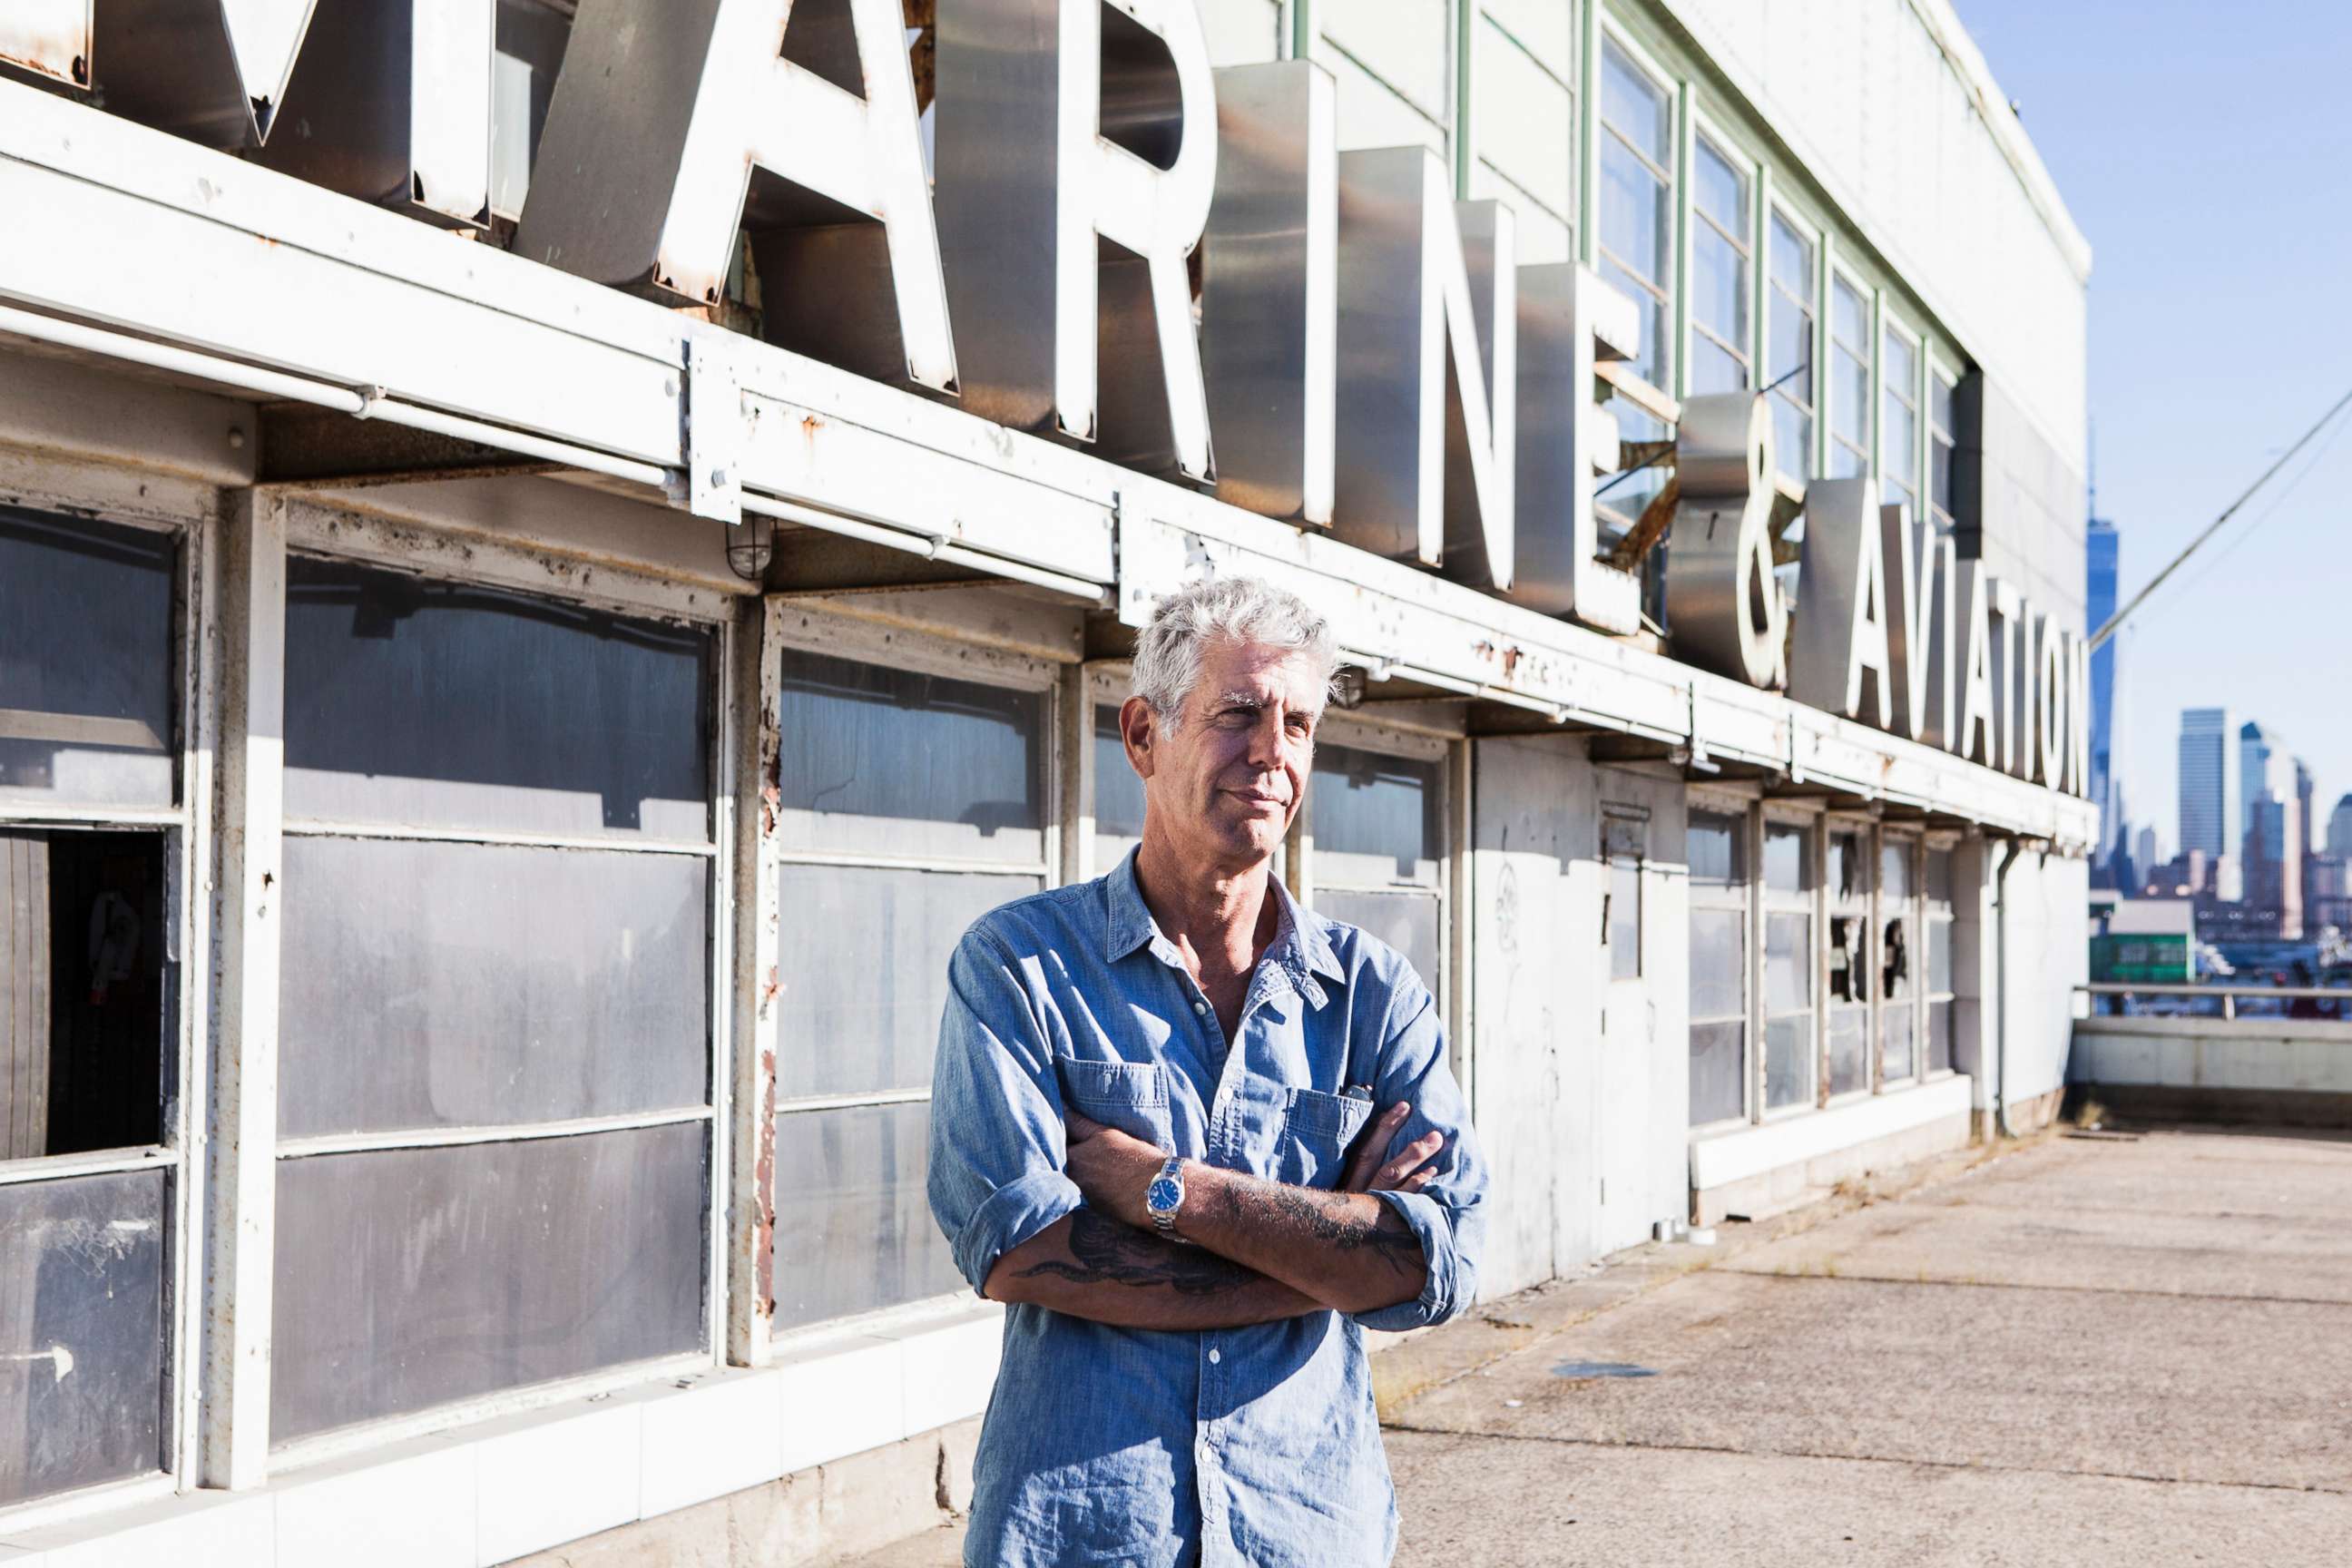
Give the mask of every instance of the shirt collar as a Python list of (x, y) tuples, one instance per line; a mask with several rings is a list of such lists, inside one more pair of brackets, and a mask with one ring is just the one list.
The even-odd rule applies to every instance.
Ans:
[[(1345, 981), (1346, 973), (1329, 944), (1328, 921), (1299, 905), (1280, 880), (1269, 878), (1269, 886), (1276, 899), (1279, 922), (1276, 938), (1265, 955), (1292, 971), (1320, 974), (1335, 982)], [(1106, 955), (1114, 963), (1151, 943), (1160, 933), (1141, 894), (1135, 870), (1138, 850), (1130, 850), (1107, 878)]]

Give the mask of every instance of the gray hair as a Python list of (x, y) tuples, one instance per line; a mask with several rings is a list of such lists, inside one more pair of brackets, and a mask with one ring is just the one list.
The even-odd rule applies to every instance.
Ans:
[(1202, 579), (1161, 598), (1139, 638), (1133, 661), (1132, 689), (1172, 732), (1199, 675), (1204, 646), (1218, 638), (1295, 649), (1309, 660), (1326, 694), (1339, 666), (1339, 652), (1328, 621), (1299, 596), (1253, 576), (1213, 576)]

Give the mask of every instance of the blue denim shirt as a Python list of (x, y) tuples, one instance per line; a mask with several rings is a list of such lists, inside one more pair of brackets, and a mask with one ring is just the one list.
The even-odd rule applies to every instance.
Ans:
[(1341, 1182), (1348, 1146), (1375, 1110), (1405, 1099), (1413, 1108), (1392, 1149), (1437, 1127), (1446, 1137), (1435, 1180), (1419, 1194), (1381, 1194), (1422, 1242), (1427, 1281), (1418, 1299), (1352, 1317), (1326, 1310), (1275, 1323), (1205, 1332), (1115, 1328), (1022, 1303), (1007, 1310), (1002, 1363), (980, 1443), (966, 1563), (978, 1565), (1110, 1564), (1328, 1568), (1388, 1563), (1396, 1540), (1395, 1505), (1379, 1432), (1363, 1331), (1438, 1324), (1472, 1302), (1487, 1173), (1447, 1060), (1433, 997), (1398, 952), (1358, 929), (1301, 909), (1281, 889), (1279, 933), (1254, 973), (1231, 1049), (1212, 1007), (1143, 904), (1130, 857), (1108, 877), (1014, 901), (977, 921), (953, 955), (935, 1078), (928, 1195), (962, 1273), (978, 1289), (1001, 1257), (1082, 1205), (1065, 1167), (1065, 1113), (1071, 1110), (1199, 1161), (1293, 1184), (1331, 1189)]

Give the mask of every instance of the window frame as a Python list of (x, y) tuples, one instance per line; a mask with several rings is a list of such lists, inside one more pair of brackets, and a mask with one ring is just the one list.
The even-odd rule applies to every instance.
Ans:
[(207, 587), (219, 571), (217, 491), (171, 480), (139, 486), (141, 505), (92, 501), (86, 469), (59, 460), (37, 458), (13, 485), (9, 504), (71, 524), (92, 523), (161, 536), (173, 542), (171, 615), (173, 802), (163, 806), (55, 805), (20, 797), (0, 798), (0, 829), (56, 835), (105, 832), (152, 834), (160, 837), (166, 994), (174, 1015), (159, 1040), (163, 1091), (155, 1144), (0, 1161), (0, 1186), (29, 1185), (135, 1172), (167, 1171), (163, 1212), (170, 1228), (161, 1262), (159, 1449), (153, 1471), (0, 1503), (0, 1525), (14, 1532), (90, 1510), (167, 1497), (194, 1483), (202, 1463), (201, 1408), (206, 1291), (200, 1273), (211, 1184), (202, 1142), (211, 1090), (205, 1044), (215, 941), (210, 889), (214, 879), (215, 705), (207, 650), (215, 607)]
[[(1679, 205), (1685, 212), (1678, 224), (1685, 237), (1685, 274), (1695, 279), (1696, 248), (1702, 226), (1731, 244), (1740, 261), (1742, 306), (1749, 318), (1742, 342), (1731, 342), (1699, 320), (1695, 288), (1687, 288), (1686, 326), (1682, 337), (1682, 363), (1686, 367), (1696, 363), (1697, 340), (1702, 336), (1738, 361), (1744, 379), (1740, 390), (1754, 392), (1762, 384), (1756, 352), (1758, 316), (1756, 304), (1760, 261), (1756, 250), (1759, 216), (1773, 205), (1765, 196), (1763, 165), (1695, 104), (1690, 112), (1690, 173)], [(1745, 217), (1738, 233), (1726, 227), (1703, 209), (1698, 201), (1697, 163), (1703, 149), (1726, 163), (1739, 180)]]
[[(1875, 978), (1879, 959), (1876, 930), (1878, 878), (1876, 819), (1867, 816), (1824, 812), (1818, 837), (1821, 944), (1817, 959), (1822, 1016), (1822, 1049), (1817, 1070), (1817, 1106), (1825, 1109), (1862, 1102), (1877, 1093), (1876, 1054), (1877, 1013), (1881, 1001)], [(1863, 1003), (1833, 1004), (1828, 992), (1830, 922), (1838, 918), (1859, 918), (1864, 924), (1858, 958), (1869, 993)], [(1833, 1005), (1863, 1010), (1864, 1073), (1860, 1087), (1832, 1091), (1829, 1014)], [(1857, 899), (1843, 899), (1827, 884), (1830, 838), (1843, 832), (1855, 835), (1869, 883)]]
[(1276, 872), (1304, 905), (1318, 909), (1317, 897), (1328, 892), (1430, 898), (1436, 903), (1438, 973), (1423, 977), (1444, 1015), (1454, 993), (1454, 863), (1456, 852), (1454, 780), (1451, 764), (1454, 743), (1448, 738), (1412, 731), (1334, 708), (1327, 710), (1314, 735), (1318, 752), (1327, 744), (1434, 765), (1434, 814), (1441, 837), (1434, 855), (1435, 884), (1378, 881), (1329, 874), (1330, 862), (1314, 848), (1315, 793), (1312, 788), (1286, 840)]
[[(709, 861), (705, 983), (709, 1003), (707, 1104), (586, 1119), (279, 1139), (271, 1125), (270, 1173), (285, 1160), (367, 1152), (530, 1142), (669, 1125), (707, 1123), (703, 1343), (694, 1350), (505, 1389), (267, 1444), (270, 1474), (299, 1469), (467, 1421), (535, 1409), (719, 1363), (727, 1353), (730, 1303), (740, 1289), (728, 1274), (734, 1018), (735, 853), (732, 798), (740, 745), (734, 671), (742, 653), (733, 599), (621, 567), (599, 567), (591, 591), (552, 575), (532, 552), (504, 541), (418, 533), (397, 524), (303, 500), (289, 506), (284, 544), (288, 573), (298, 557), (545, 599), (598, 613), (689, 626), (712, 639), (705, 689), (706, 839), (694, 841), (343, 822), (278, 812), (281, 837), (391, 840), (685, 856)], [(282, 628), (288, 604), (281, 590), (278, 609)], [(275, 1254), (274, 1209), (268, 1248)]]
[[(1742, 1026), (1739, 1112), (1707, 1122), (1690, 1121), (1689, 1132), (1701, 1135), (1756, 1123), (1762, 1107), (1761, 1076), (1763, 1055), (1760, 1024), (1763, 1016), (1759, 914), (1761, 888), (1761, 813), (1758, 801), (1743, 795), (1693, 788), (1686, 793), (1685, 836), (1691, 820), (1701, 814), (1729, 818), (1738, 823), (1737, 881), (1731, 888), (1702, 887), (1689, 872), (1687, 850), (1685, 857), (1686, 909), (1736, 912), (1739, 918), (1741, 952), (1739, 965), (1742, 1004), (1737, 1017)], [(1711, 1015), (1703, 1020), (1686, 1005), (1685, 1027), (1730, 1021), (1734, 1015)], [(1685, 931), (1686, 950), (1696, 958)]]
[[(1654, 385), (1671, 394), (1682, 373), (1675, 327), (1681, 266), (1687, 241), (1687, 182), (1678, 178), (1681, 150), (1687, 142), (1688, 121), (1680, 81), (1612, 18), (1601, 16), (1591, 91), (1593, 166), (1592, 264), (1598, 271), (1605, 261), (1629, 276), (1664, 312), (1664, 323), (1657, 344), (1662, 362)], [(1600, 212), (1601, 158), (1611, 137), (1663, 184), (1669, 229), (1664, 237), (1664, 279), (1654, 286), (1605, 241)], [(1662, 167), (1608, 119), (1603, 88), (1609, 49), (1614, 48), (1661, 96), (1664, 103), (1667, 149), (1672, 163)]]
[[(1803, 914), (1810, 937), (1808, 973), (1811, 986), (1807, 1092), (1787, 1105), (1775, 1108), (1768, 1106), (1762, 1030), (1771, 1020), (1759, 972), (1764, 942), (1759, 942), (1759, 969), (1757, 1005), (1759, 1047), (1755, 1092), (1759, 1123), (1774, 1122), (1819, 1110), (1823, 1101), (1827, 1044), (1827, 897), (1824, 879), (1828, 817), (1822, 810), (1792, 803), (1765, 802), (1759, 814), (1757, 880), (1760, 931), (1773, 914)], [(1774, 826), (1801, 827), (1809, 835), (1804, 853), (1807, 890), (1797, 894), (1777, 893), (1764, 886), (1761, 836)]]
[[(887, 626), (810, 605), (772, 599), (760, 672), (761, 721), (770, 725), (781, 690), (781, 654), (792, 651), (908, 670), (1044, 696), (1041, 855), (1035, 861), (789, 848), (763, 840), (757, 852), (764, 926), (793, 868), (802, 867), (1036, 876), (1043, 889), (1066, 884), (1065, 847), (1077, 793), (1071, 785), (1073, 722), (1066, 709), (1081, 709), (1090, 740), (1094, 702), (1076, 700), (1087, 687), (1066, 679), (1062, 666), (1040, 658), (929, 631)], [(968, 1289), (958, 1289), (801, 1324), (761, 1321), (767, 1347), (773, 1351), (869, 1329), (950, 1315), (969, 1305)], [(931, 1103), (934, 1088), (786, 1096), (767, 1079), (771, 1117)], [(779, 1060), (785, 1043), (775, 1037), (779, 1023), (772, 1015), (764, 1023), (766, 1046)], [(1090, 824), (1091, 796), (1082, 805)]]
[[(1860, 476), (1874, 476), (1879, 422), (1877, 418), (1876, 293), (1834, 259), (1825, 268), (1823, 329), (1827, 348), (1824, 361), (1830, 371), (1819, 403), (1824, 414), (1825, 440), (1822, 477), (1841, 477), (1829, 474), (1840, 449), (1852, 454)], [(1838, 410), (1836, 356), (1843, 352), (1858, 360), (1863, 372), (1863, 424), (1860, 447), (1845, 439), (1837, 427)], [(1836, 321), (1837, 291), (1841, 284), (1859, 299), (1863, 311), (1864, 338), (1857, 352), (1838, 336)]]
[[(1957, 949), (1947, 946), (1951, 954), (1947, 990), (1934, 990), (1927, 955), (1932, 952), (1935, 928), (1944, 927), (1948, 944), (1956, 942), (1959, 915), (1958, 884), (1962, 835), (1951, 831), (1930, 832), (1922, 836), (1918, 889), (1921, 953), (1917, 988), (1921, 1010), (1917, 1081), (1926, 1084), (1958, 1075), (1958, 971)], [(1940, 1068), (1933, 1067), (1929, 1037), (1935, 1005), (1945, 1005), (1953, 1022), (1952, 1064)], [(1929, 858), (1939, 853), (1949, 856), (1953, 886), (1941, 913), (1929, 893), (1927, 871)]]
[[(1924, 993), (1925, 937), (1924, 916), (1925, 846), (1920, 833), (1880, 826), (1874, 864), (1872, 933), (1874, 974), (1880, 975), (1874, 996), (1871, 1031), (1873, 1089), (1881, 1094), (1916, 1087), (1925, 1081)], [(1906, 995), (1889, 999), (1883, 977), (1886, 956), (1886, 929), (1896, 918), (1905, 921), (1906, 942), (1912, 950)], [(1889, 1013), (1897, 1005), (1910, 1012), (1911, 1025), (1909, 1071), (1898, 1078), (1886, 1074), (1885, 1032)], [(1899, 845), (1906, 856), (1908, 892), (1897, 904), (1888, 897), (1884, 872), (1884, 858)]]
[[(1901, 406), (1910, 416), (1911, 432), (1907, 503), (1914, 520), (1924, 514), (1927, 413), (1925, 408), (1927, 350), (1923, 335), (1909, 329), (1892, 310), (1885, 307), (1882, 295), (1876, 346), (1880, 363), (1876, 401), (1879, 435), (1879, 478), (1882, 500), (1893, 503), (1888, 489), (1894, 481), (1888, 439), (1890, 405)], [(1907, 387), (1899, 388), (1886, 373), (1891, 356), (1885, 352), (1890, 339), (1902, 342), (1911, 352), (1912, 374)]]
[[(1956, 529), (1955, 510), (1936, 499), (1936, 455), (1939, 447), (1949, 451), (1955, 467), (1957, 458), (1957, 397), (1961, 374), (1948, 371), (1941, 355), (1930, 345), (1926, 352), (1927, 365), (1926, 395), (1922, 421), (1926, 428), (1926, 467), (1922, 474), (1924, 508), (1938, 536), (1950, 536)], [(1936, 424), (1935, 392), (1938, 385), (1948, 388), (1954, 406), (1950, 428)]]
[(1759, 313), (1764, 385), (1770, 385), (1784, 373), (1770, 362), (1771, 315), (1794, 297), (1782, 288), (1771, 267), (1772, 226), (1776, 222), (1787, 227), (1805, 247), (1811, 260), (1811, 288), (1801, 308), (1807, 321), (1806, 341), (1811, 399), (1801, 404), (1782, 386), (1776, 386), (1768, 396), (1783, 400), (1801, 412), (1807, 433), (1803, 475), (1793, 474), (1776, 456), (1779, 474), (1801, 486), (1821, 473), (1825, 466), (1822, 448), (1827, 391), (1821, 350), (1825, 328), (1822, 304), (1829, 258), (1822, 230), (1807, 222), (1787, 204), (1775, 197), (1764, 205), (1762, 307)]

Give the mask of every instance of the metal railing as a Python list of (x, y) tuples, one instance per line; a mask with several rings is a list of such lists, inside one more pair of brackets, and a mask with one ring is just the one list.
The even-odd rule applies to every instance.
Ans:
[[(2075, 991), (2090, 997), (2092, 1016), (2128, 1015), (2130, 1000), (2160, 998), (2218, 1003), (2218, 1016), (2226, 1022), (2240, 1017), (2242, 1000), (2280, 1004), (2279, 1008), (2257, 1007), (2252, 1016), (2285, 1016), (2319, 1021), (2334, 1019), (2352, 1021), (2352, 987), (2294, 986), (2238, 984), (2093, 983), (2075, 986)], [(2211, 1016), (2192, 1005), (2176, 1012), (2168, 1008), (2155, 1011), (2146, 1016)], [(2329, 1005), (2326, 1011), (2292, 1012), (2297, 1001)], [(2098, 1005), (2101, 997), (2114, 997), (2117, 1003), (2113, 1011), (2103, 1015)]]

